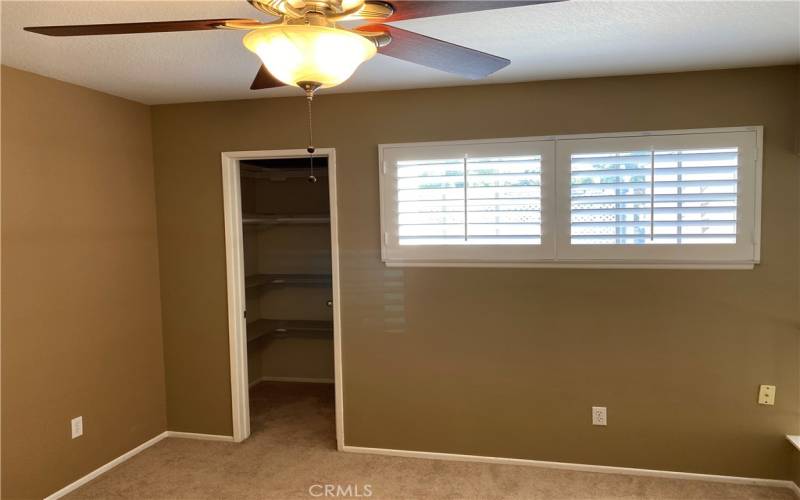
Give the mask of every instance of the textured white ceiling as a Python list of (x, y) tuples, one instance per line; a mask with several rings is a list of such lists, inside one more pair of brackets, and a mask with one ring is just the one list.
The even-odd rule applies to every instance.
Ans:
[[(513, 64), (479, 83), (380, 55), (364, 64), (349, 82), (326, 92), (347, 92), (460, 85), (740, 67), (800, 63), (800, 0), (776, 1), (574, 1), (398, 22), (397, 26), (512, 59)], [(260, 60), (240, 44), (244, 32), (220, 31), (62, 38), (47, 37), (22, 31), (22, 26), (149, 21), (233, 17), (269, 19), (241, 0), (219, 2), (197, 1), (99, 1), (22, 2), (0, 1), (3, 64), (150, 104), (250, 98), (298, 94), (299, 89), (248, 90)]]

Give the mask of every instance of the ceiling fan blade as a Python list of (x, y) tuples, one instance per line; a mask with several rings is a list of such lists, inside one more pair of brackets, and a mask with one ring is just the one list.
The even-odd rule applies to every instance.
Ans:
[[(367, 0), (362, 11), (350, 17), (386, 22), (445, 15), (507, 8), (558, 2), (565, 0), (395, 0), (386, 2), (378, 0)], [(387, 4), (393, 12), (388, 17), (379, 14), (385, 12)]]
[(79, 25), (29, 27), (24, 27), (25, 31), (51, 36), (73, 36), (148, 33), (190, 31), (221, 29), (251, 29), (263, 24), (253, 19), (207, 19), (202, 20), (166, 21), (107, 24)]
[(355, 32), (388, 33), (391, 37), (391, 42), (379, 48), (378, 53), (432, 68), (474, 79), (483, 78), (507, 66), (511, 61), (504, 58), (465, 47), (427, 36), (388, 25), (374, 24), (359, 27)]
[(262, 63), (257, 74), (250, 87), (251, 90), (265, 89), (285, 86), (285, 83), (282, 82), (274, 77), (266, 68)]

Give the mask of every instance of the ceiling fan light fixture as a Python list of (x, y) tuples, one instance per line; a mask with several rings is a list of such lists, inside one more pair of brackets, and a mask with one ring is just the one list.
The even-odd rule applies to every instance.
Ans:
[(377, 49), (375, 43), (367, 38), (349, 31), (325, 26), (281, 24), (259, 28), (249, 32), (243, 39), (245, 47), (258, 55), (267, 69), (275, 78), (289, 85), (301, 86), (299, 82), (315, 82), (322, 88), (332, 87), (340, 84), (350, 77), (360, 64), (374, 56)]

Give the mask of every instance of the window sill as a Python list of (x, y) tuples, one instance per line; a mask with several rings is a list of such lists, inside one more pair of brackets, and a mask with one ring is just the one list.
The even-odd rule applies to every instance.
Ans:
[(699, 270), (750, 270), (754, 269), (755, 264), (751, 262), (707, 263), (678, 262), (672, 263), (620, 262), (528, 262), (497, 262), (481, 261), (465, 262), (449, 261), (445, 262), (425, 261), (410, 261), (394, 260), (384, 262), (387, 267), (435, 267), (444, 268), (448, 267), (463, 268), (562, 268), (573, 269), (577, 268), (590, 269), (676, 269)]
[(800, 450), (800, 435), (786, 435), (787, 440), (792, 443), (793, 446), (799, 450)]

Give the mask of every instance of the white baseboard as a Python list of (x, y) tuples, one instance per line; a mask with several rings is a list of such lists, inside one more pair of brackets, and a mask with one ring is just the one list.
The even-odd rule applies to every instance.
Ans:
[(314, 378), (292, 377), (276, 377), (266, 376), (255, 380), (249, 383), (249, 386), (252, 387), (257, 384), (261, 382), (267, 381), (272, 382), (285, 382), (308, 383), (333, 384), (335, 379), (327, 378)]
[(175, 431), (166, 431), (166, 437), (173, 438), (191, 439), (202, 440), (215, 441), (230, 442), (234, 442), (233, 436), (219, 435), (196, 433), (185, 432)]
[(45, 500), (55, 500), (60, 498), (75, 490), (116, 466), (124, 462), (167, 437), (168, 432), (162, 432), (149, 440), (96, 469), (45, 498)]
[(586, 472), (619, 474), (677, 479), (692, 480), (789, 488), (796, 492), (800, 491), (794, 481), (771, 479), (753, 478), (670, 471), (610, 466), (582, 464), (484, 456), (389, 449), (352, 446), (344, 445), (341, 450), (345, 452), (394, 456), (412, 458), (514, 465), (528, 466)]
[(82, 486), (106, 472), (166, 438), (178, 438), (217, 441), (234, 442), (233, 436), (216, 435), (184, 432), (172, 431), (165, 431), (118, 457), (96, 469), (45, 498), (44, 500), (56, 500), (64, 496)]
[[(528, 466), (587, 472), (619, 474), (678, 479), (779, 487), (791, 489), (800, 499), (800, 487), (792, 481), (771, 479), (755, 478), (633, 468), (521, 459), (444, 453), (361, 447), (343, 445), (341, 451), (352, 453), (372, 454), (414, 458)], [(56, 500), (64, 496), (168, 437), (175, 438), (233, 442), (234, 438), (230, 436), (172, 431), (165, 431), (159, 434), (48, 496), (43, 500)]]

